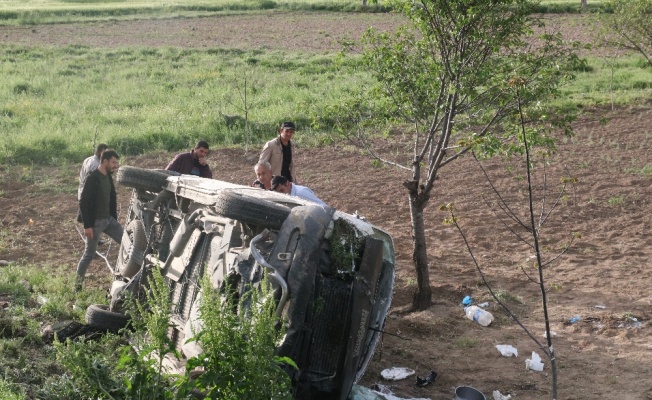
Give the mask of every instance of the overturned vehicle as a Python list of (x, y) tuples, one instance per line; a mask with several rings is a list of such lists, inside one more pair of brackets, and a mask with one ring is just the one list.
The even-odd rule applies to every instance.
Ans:
[(146, 283), (145, 275), (154, 268), (159, 268), (166, 280), (172, 305), (172, 320), (168, 335), (185, 358), (194, 355), (188, 345), (196, 312), (201, 283), (206, 276), (210, 277), (211, 290), (251, 291), (265, 274), (276, 294), (276, 314), (285, 325), (285, 334), (277, 349), (277, 355), (291, 358), (299, 368), (286, 370), (291, 375), (294, 397), (298, 399), (346, 399), (352, 387), (362, 376), (369, 363), (381, 334), (390, 304), (394, 282), (395, 260), (392, 239), (387, 233), (358, 217), (287, 195), (215, 180), (157, 170), (123, 166), (117, 173), (117, 183), (134, 189), (115, 270), (116, 278), (111, 289), (109, 306), (92, 305), (87, 311), (87, 322), (109, 329), (125, 324), (129, 320), (123, 308), (126, 295), (137, 295)]

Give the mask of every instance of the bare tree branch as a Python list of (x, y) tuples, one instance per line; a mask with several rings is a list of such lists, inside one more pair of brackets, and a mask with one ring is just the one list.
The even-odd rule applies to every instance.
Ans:
[(495, 186), (477, 157), (475, 153), (472, 153), (473, 157), (477, 163), (486, 179), (490, 187), (499, 200), (500, 207), (504, 210), (509, 218), (527, 231), (530, 231), (531, 228), (524, 224), (516, 215), (510, 208), (505, 200)]
[(500, 300), (493, 290), (486, 278), (482, 270), (464, 233), (458, 223), (452, 207), (449, 211), (451, 215), (453, 223), (457, 229), (461, 236), (477, 270), (480, 275), (483, 282), (494, 299), (503, 309), (524, 331), (545, 354), (549, 356), (549, 352), (529, 330), (528, 328), (524, 326), (518, 318), (505, 303)]
[[(520, 241), (532, 248), (532, 244), (530, 243), (514, 229), (508, 224), (505, 221), (496, 211), (486, 198), (482, 197), (485, 203), (492, 212), (499, 222), (501, 222), (506, 229), (511, 233)], [(499, 203), (498, 206), (504, 214), (508, 214), (507, 210), (503, 205)], [(494, 192), (496, 194), (499, 192), (495, 189)], [(520, 220), (516, 219), (520, 222)]]
[(379, 155), (375, 152), (374, 147), (367, 142), (365, 135), (359, 135), (355, 141), (349, 137), (349, 139), (353, 144), (361, 147), (368, 152), (370, 156), (376, 159), (385, 164), (394, 166), (408, 171), (412, 171), (412, 169), (396, 162), (391, 161), (384, 158)]

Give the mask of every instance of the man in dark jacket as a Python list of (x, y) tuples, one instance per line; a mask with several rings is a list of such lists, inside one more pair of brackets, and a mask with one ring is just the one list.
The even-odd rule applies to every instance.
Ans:
[(102, 154), (98, 168), (90, 173), (86, 178), (79, 202), (81, 215), (84, 227), (85, 245), (84, 252), (77, 266), (77, 275), (74, 290), (81, 291), (86, 271), (94, 257), (101, 233), (105, 233), (119, 244), (122, 240), (123, 228), (117, 220), (117, 199), (116, 192), (111, 175), (119, 168), (119, 157), (116, 151), (112, 149), (107, 149)]
[(207, 178), (212, 178), (212, 173), (209, 166), (206, 161), (206, 156), (210, 147), (206, 141), (200, 140), (190, 152), (178, 154), (167, 166), (165, 170), (175, 171), (184, 174), (189, 174)]

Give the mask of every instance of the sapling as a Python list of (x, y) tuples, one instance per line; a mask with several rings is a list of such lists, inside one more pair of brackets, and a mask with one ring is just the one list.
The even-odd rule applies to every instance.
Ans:
[[(450, 217), (443, 222), (454, 225), (463, 239), (466, 247), (483, 282), (494, 299), (534, 342), (537, 346), (549, 359), (552, 379), (552, 399), (558, 399), (557, 363), (550, 324), (547, 295), (544, 277), (544, 268), (552, 263), (565, 253), (572, 244), (577, 235), (572, 235), (568, 244), (564, 245), (560, 252), (547, 259), (544, 258), (540, 234), (544, 225), (553, 212), (561, 203), (567, 191), (568, 185), (576, 181), (572, 178), (563, 178), (556, 198), (549, 202), (547, 196), (548, 189), (547, 174), (545, 169), (547, 152), (542, 152), (543, 162), (542, 161), (543, 184), (539, 207), (535, 208), (535, 189), (533, 184), (534, 164), (532, 153), (533, 147), (530, 140), (531, 136), (538, 134), (536, 128), (525, 129), (528, 123), (525, 118), (526, 113), (519, 100), (517, 114), (520, 121), (520, 134), (517, 139), (522, 149), (524, 169), (527, 185), (526, 193), (527, 197), (527, 220), (522, 219), (507, 202), (498, 188), (494, 186), (490, 178), (477, 156), (473, 154), (488, 182), (492, 191), (497, 198), (497, 203), (500, 210), (505, 219), (501, 219), (501, 223), (514, 235), (518, 242), (525, 243), (534, 253), (534, 266), (538, 272), (535, 277), (521, 267), (522, 271), (529, 281), (538, 285), (541, 297), (542, 310), (545, 324), (546, 343), (544, 344), (526, 327), (492, 287), (473, 252), (471, 245), (463, 231), (456, 213), (454, 204), (450, 203), (442, 206), (441, 210), (449, 212)], [(519, 97), (519, 87), (528, 83), (517, 80), (514, 83), (517, 100)]]

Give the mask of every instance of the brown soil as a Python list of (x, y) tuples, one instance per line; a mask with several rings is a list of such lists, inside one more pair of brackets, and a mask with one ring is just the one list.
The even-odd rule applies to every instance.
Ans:
[[(370, 27), (380, 31), (392, 31), (407, 21), (401, 14), (375, 14), (300, 12), (269, 12), (265, 13), (185, 19), (181, 18), (137, 21), (113, 21), (27, 26), (0, 26), (0, 42), (32, 46), (54, 46), (79, 45), (95, 47), (150, 46), (156, 47), (213, 48), (252, 50), (281, 50), (323, 53), (342, 50), (341, 41), (347, 39), (357, 39)], [(554, 15), (543, 17), (549, 33), (561, 33), (566, 39), (586, 44), (593, 43), (596, 30), (596, 21), (589, 15)], [(613, 55), (613, 50), (593, 48), (592, 54)]]
[[(398, 259), (396, 289), (384, 339), (362, 383), (367, 386), (377, 383), (391, 386), (397, 396), (450, 399), (456, 386), (471, 385), (490, 396), (494, 389), (522, 400), (550, 398), (550, 363), (529, 337), (498, 307), (483, 284), (456, 228), (441, 223), (447, 215), (439, 210), (440, 203), (455, 203), (461, 226), (486, 277), (536, 339), (545, 344), (539, 289), (524, 274), (537, 275), (532, 266), (532, 249), (519, 243), (495, 216), (484, 199), (491, 194), (477, 164), (469, 158), (458, 160), (443, 171), (426, 216), (434, 305), (422, 312), (407, 311), (415, 285), (415, 274), (411, 262), (410, 220), (403, 181), (408, 176), (404, 171), (390, 167), (378, 168), (345, 143), (327, 147), (300, 149), (297, 162), (303, 181), (329, 204), (347, 212), (358, 212), (393, 235)], [(550, 260), (572, 242), (567, 252), (544, 269), (559, 376), (560, 397), (564, 399), (652, 399), (652, 339), (649, 322), (652, 317), (651, 271), (648, 267), (652, 246), (649, 233), (652, 223), (650, 168), (652, 124), (652, 102), (638, 106), (590, 110), (574, 124), (576, 138), (560, 141), (559, 151), (547, 168), (547, 210), (557, 199), (555, 195), (562, 176), (577, 177), (577, 181), (547, 220), (541, 232), (544, 258)], [(218, 46), (229, 47), (332, 51), (332, 40), (344, 34), (355, 36), (363, 27), (351, 27), (359, 16), (287, 14), (277, 32), (271, 34), (280, 15), (221, 18), (81, 24), (26, 27), (0, 27), (0, 41), (29, 44), (85, 44), (95, 46), (138, 45)], [(26, 166), (1, 169), (3, 183), (0, 198), (0, 230), (7, 230), (0, 259), (27, 263), (67, 265), (71, 274), (83, 248), (73, 221), (76, 210), (75, 194), (69, 189), (60, 194), (52, 188), (71, 186), (76, 178), (76, 166), (30, 171)], [(506, 160), (492, 160), (483, 165), (512, 208), (521, 217), (525, 206), (523, 171), (520, 165)], [(246, 185), (252, 180), (256, 153), (244, 154), (241, 149), (223, 149), (209, 155), (215, 175), (224, 180)], [(410, 367), (423, 376), (433, 369), (440, 376), (433, 385), (417, 388), (412, 378), (394, 383), (381, 381), (379, 371), (392, 366)], [(466, 319), (460, 303), (465, 294), (489, 303), (496, 320), (487, 329)], [(123, 164), (162, 168), (173, 155), (160, 153), (121, 160)], [(89, 285), (106, 285), (108, 268), (98, 259), (90, 267)], [(525, 370), (525, 360), (536, 350), (546, 364), (543, 373)], [(398, 137), (380, 143), (388, 154), (404, 153)], [(518, 358), (503, 358), (494, 345), (510, 344), (518, 348)], [(119, 188), (121, 216), (125, 215), (130, 191)], [(287, 25), (293, 25), (292, 38), (278, 42)], [(582, 318), (576, 324), (566, 323), (573, 315)], [(110, 259), (114, 261), (116, 246), (112, 246)], [(570, 32), (579, 25), (566, 24)], [(534, 182), (541, 188), (542, 176)], [(225, 34), (238, 31), (241, 37)]]

